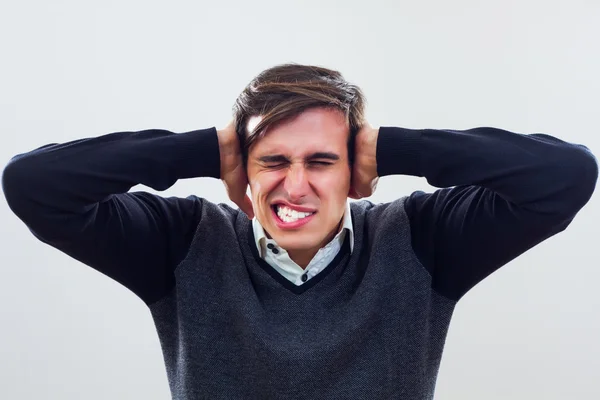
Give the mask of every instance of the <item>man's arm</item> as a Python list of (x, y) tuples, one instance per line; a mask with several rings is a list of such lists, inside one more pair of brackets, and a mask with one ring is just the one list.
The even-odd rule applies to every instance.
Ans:
[(447, 297), (457, 300), (479, 282), (502, 266), (542, 241), (565, 229), (579, 211), (589, 200), (594, 190), (598, 176), (597, 160), (585, 146), (565, 142), (545, 134), (520, 134), (494, 128), (485, 127), (466, 130), (414, 130), (382, 126), (378, 133), (376, 155), (378, 176), (398, 174), (425, 177), (431, 185), (441, 188), (433, 193), (415, 192), (407, 200), (406, 209), (410, 219), (413, 248), (419, 258), (432, 275), (434, 288)]
[(157, 190), (164, 190), (172, 186), (178, 179), (198, 177), (220, 177), (219, 145), (216, 130), (212, 128), (177, 134), (164, 130), (147, 130), (136, 132), (120, 132), (58, 144), (51, 144), (14, 157), (5, 168), (2, 177), (3, 190), (10, 207), (37, 238), (123, 284), (148, 304), (161, 298), (173, 285), (173, 269), (183, 258), (201, 217), (202, 200), (196, 197), (182, 198), (165, 198), (145, 192), (127, 192), (135, 185), (142, 184)]

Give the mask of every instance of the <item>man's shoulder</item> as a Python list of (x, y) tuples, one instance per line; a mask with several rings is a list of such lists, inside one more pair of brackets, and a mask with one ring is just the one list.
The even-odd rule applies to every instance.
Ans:
[(351, 201), (350, 205), (353, 215), (360, 216), (364, 218), (378, 218), (383, 217), (388, 214), (403, 210), (405, 209), (405, 204), (411, 197), (407, 195), (388, 202), (374, 202), (370, 200), (363, 199), (355, 201)]
[(216, 202), (210, 201), (205, 198), (194, 195), (190, 195), (184, 198), (190, 202), (190, 206), (195, 207), (198, 214), (198, 224), (207, 224), (214, 223), (218, 225), (226, 222), (233, 223), (238, 218), (245, 215), (239, 208), (235, 208), (226, 203)]
[(191, 236), (191, 247), (200, 246), (205, 250), (207, 241), (211, 243), (218, 243), (220, 246), (212, 246), (216, 248), (223, 245), (230, 244), (234, 241), (238, 240), (239, 234), (239, 226), (249, 225), (250, 221), (242, 211), (227, 204), (210, 201), (205, 198), (190, 195), (186, 199), (193, 200), (199, 205), (196, 210), (195, 222), (195, 228)]
[(380, 237), (383, 233), (384, 236), (395, 236), (399, 234), (405, 234), (408, 222), (405, 206), (407, 200), (410, 196), (404, 196), (392, 201), (379, 203), (364, 199), (356, 201), (350, 203), (355, 230), (359, 232), (364, 232), (372, 238)]

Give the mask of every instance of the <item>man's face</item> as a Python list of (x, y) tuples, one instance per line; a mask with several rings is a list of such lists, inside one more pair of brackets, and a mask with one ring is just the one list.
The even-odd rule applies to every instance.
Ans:
[[(289, 251), (316, 251), (335, 236), (344, 213), (349, 190), (351, 173), (348, 158), (347, 142), (349, 133), (349, 127), (340, 111), (320, 108), (307, 110), (290, 122), (283, 123), (267, 131), (265, 136), (254, 143), (249, 151), (247, 170), (255, 216), (264, 228), (268, 236), (274, 239), (280, 246)], [(250, 118), (248, 125), (249, 131), (262, 119), (258, 116)]]

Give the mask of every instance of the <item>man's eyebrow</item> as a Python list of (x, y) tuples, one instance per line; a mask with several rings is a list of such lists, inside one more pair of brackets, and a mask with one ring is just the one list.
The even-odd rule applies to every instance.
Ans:
[(327, 159), (335, 161), (340, 159), (339, 155), (336, 154), (331, 152), (317, 152), (310, 155), (305, 159), (309, 160), (322, 159)]
[(280, 163), (284, 162), (288, 162), (289, 160), (288, 158), (282, 155), (266, 155), (258, 158), (259, 161), (265, 163), (273, 163), (277, 162)]
[[(326, 159), (336, 161), (340, 159), (339, 155), (331, 152), (316, 152), (311, 154), (305, 158), (308, 161), (319, 159)], [(265, 163), (280, 163), (289, 162), (289, 160), (286, 156), (279, 154), (275, 155), (268, 155), (262, 156), (258, 158), (259, 161)]]

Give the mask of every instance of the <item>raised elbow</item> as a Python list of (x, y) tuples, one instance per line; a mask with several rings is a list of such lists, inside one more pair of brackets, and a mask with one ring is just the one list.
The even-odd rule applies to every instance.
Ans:
[(595, 190), (599, 172), (599, 168), (597, 159), (588, 148), (582, 145), (578, 145), (576, 150), (569, 161), (573, 166), (573, 172), (571, 186), (572, 191), (570, 196), (574, 211), (577, 212), (590, 200)]
[(21, 154), (12, 158), (4, 168), (2, 172), (1, 183), (3, 192), (9, 206), (16, 213), (20, 204), (22, 204), (24, 190), (27, 181), (26, 176), (27, 163), (22, 159)]

